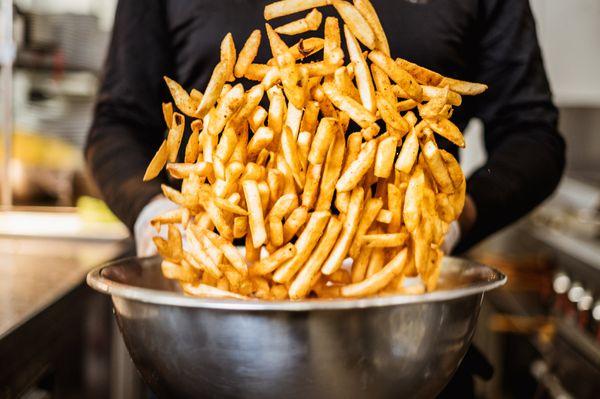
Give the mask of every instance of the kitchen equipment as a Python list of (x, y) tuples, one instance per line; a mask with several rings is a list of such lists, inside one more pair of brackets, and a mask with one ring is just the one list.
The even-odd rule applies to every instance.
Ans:
[(440, 392), (457, 368), (471, 341), (484, 293), (505, 284), (507, 278), (496, 270), (463, 259), (444, 258), (438, 291), (421, 295), (385, 296), (351, 300), (347, 299), (291, 301), (224, 300), (184, 297), (176, 283), (162, 278), (159, 258), (130, 258), (96, 268), (88, 276), (87, 282), (92, 288), (112, 296), (118, 323), (129, 351), (144, 379), (157, 395), (164, 398), (203, 397), (234, 398), (381, 398), (393, 397), (431, 398)]

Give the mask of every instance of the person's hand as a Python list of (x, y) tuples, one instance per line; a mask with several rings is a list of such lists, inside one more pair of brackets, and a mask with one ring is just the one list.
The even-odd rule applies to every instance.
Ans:
[(475, 205), (470, 196), (467, 196), (463, 210), (458, 220), (451, 223), (442, 244), (441, 248), (444, 254), (451, 254), (463, 235), (467, 233), (471, 229), (475, 222), (477, 213)]
[(137, 256), (144, 257), (156, 255), (157, 251), (152, 239), (153, 236), (159, 235), (165, 238), (167, 233), (165, 226), (161, 227), (161, 231), (157, 232), (150, 224), (150, 222), (153, 218), (170, 210), (178, 208), (179, 207), (164, 196), (160, 195), (156, 197), (143, 208), (138, 217), (134, 225), (134, 235), (136, 247), (136, 252)]

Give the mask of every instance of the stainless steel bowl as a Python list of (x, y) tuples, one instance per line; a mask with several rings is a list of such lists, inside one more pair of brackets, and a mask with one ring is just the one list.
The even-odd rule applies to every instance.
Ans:
[(505, 283), (507, 277), (491, 268), (456, 258), (446, 258), (442, 267), (439, 290), (422, 295), (388, 296), (353, 300), (249, 301), (203, 299), (183, 296), (175, 283), (165, 280), (161, 274), (159, 260), (155, 258), (130, 258), (102, 266), (89, 273), (87, 280), (90, 287), (112, 296), (118, 323), (131, 356), (147, 384), (161, 398), (396, 398), (431, 398), (439, 393), (452, 376), (470, 344), (484, 293)]

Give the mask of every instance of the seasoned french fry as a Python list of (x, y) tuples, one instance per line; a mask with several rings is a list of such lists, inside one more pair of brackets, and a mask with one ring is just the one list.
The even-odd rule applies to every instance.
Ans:
[(394, 216), (392, 212), (393, 211), (391, 211), (387, 209), (381, 209), (379, 213), (377, 215), (376, 221), (380, 222), (381, 223), (390, 225), (389, 224), (391, 223)]
[(423, 146), (422, 152), (430, 171), (437, 185), (443, 193), (450, 193), (454, 191), (454, 187), (445, 163), (442, 158), (441, 154), (434, 141), (428, 139)]
[(359, 41), (370, 49), (374, 49), (376, 44), (376, 39), (372, 29), (361, 13), (349, 2), (338, 0), (331, 0), (332, 5), (334, 6), (346, 24)]
[(308, 209), (312, 209), (315, 204), (317, 200), (319, 185), (323, 168), (323, 164), (309, 164), (308, 166), (304, 189), (302, 193), (302, 205)]
[(399, 113), (396, 107), (391, 103), (381, 94), (377, 94), (376, 100), (377, 108), (383, 120), (396, 131), (403, 135), (408, 132), (410, 127), (408, 123)]
[(419, 147), (419, 143), (417, 135), (414, 128), (407, 136), (403, 144), (395, 164), (395, 169), (406, 174), (410, 173), (417, 158)]
[(259, 105), (254, 110), (249, 117), (248, 121), (252, 132), (256, 132), (261, 126), (263, 126), (264, 122), (267, 118), (268, 113), (263, 107)]
[(324, 44), (323, 59), (326, 64), (333, 66), (338, 66), (343, 64), (344, 56), (343, 50), (341, 48), (341, 39), (338, 19), (334, 17), (327, 17), (325, 22), (324, 31)]
[(184, 116), (176, 112), (173, 115), (172, 124), (167, 137), (167, 142), (168, 162), (176, 162), (177, 157), (183, 136), (185, 125), (185, 120)]
[(321, 272), (326, 275), (330, 275), (339, 269), (347, 253), (350, 246), (358, 225), (358, 220), (362, 210), (364, 199), (364, 190), (360, 187), (355, 187), (352, 192), (348, 209), (344, 222), (342, 231), (333, 249), (323, 265)]
[(394, 164), (394, 160), (398, 139), (393, 136), (389, 136), (380, 141), (378, 145), (375, 159), (374, 168), (374, 176), (382, 178), (388, 178), (392, 171)]
[(334, 75), (334, 83), (343, 94), (350, 97), (356, 101), (360, 101), (360, 94), (358, 90), (354, 85), (346, 67), (339, 67), (336, 71)]
[(462, 81), (450, 78), (444, 77), (438, 86), (448, 86), (452, 90), (457, 93), (463, 95), (477, 95), (482, 93), (487, 90), (488, 86), (484, 84)]
[(306, 172), (301, 163), (296, 141), (289, 126), (285, 126), (282, 133), (281, 142), (281, 149), (284, 157), (291, 170), (293, 176), (296, 183), (299, 187), (303, 187), (305, 183)]
[(221, 62), (224, 62), (226, 65), (228, 73), (227, 81), (234, 81), (234, 69), (236, 62), (236, 50), (234, 41), (231, 33), (227, 33), (223, 39), (221, 43), (220, 50)]
[[(361, 132), (356, 132), (349, 135), (347, 141), (347, 147), (346, 156), (344, 161), (344, 165), (342, 169), (342, 174), (346, 171), (354, 160), (356, 160), (361, 149), (362, 137)], [(350, 197), (350, 192), (336, 192), (335, 203), (336, 209), (342, 213), (346, 213)]]
[(368, 234), (361, 237), (362, 244), (368, 247), (381, 248), (386, 247), (398, 247), (404, 245), (408, 237), (408, 233), (402, 232), (400, 233), (394, 233)]
[[(190, 117), (194, 117), (196, 109), (193, 101), (190, 97), (186, 90), (173, 80), (165, 76), (164, 75), (164, 79), (174, 100), (175, 104), (180, 111), (186, 115)], [(166, 118), (173, 113), (172, 106), (164, 105), (163, 110), (165, 118)], [(169, 127), (171, 122), (169, 121), (168, 125)]]
[(308, 161), (313, 165), (322, 164), (325, 160), (325, 158), (330, 147), (336, 136), (336, 132), (339, 127), (336, 120), (332, 118), (322, 118), (318, 126), (315, 136), (314, 136), (308, 157)]
[(369, 262), (373, 249), (374, 248), (365, 248), (359, 252), (357, 259), (355, 257), (351, 273), (351, 282), (356, 283), (362, 281), (365, 277)]
[(236, 299), (241, 300), (248, 299), (248, 297), (243, 295), (238, 294), (200, 283), (199, 284), (187, 283), (183, 283), (182, 287), (185, 293), (192, 296), (200, 297), (221, 298)]
[(195, 115), (196, 117), (201, 118), (205, 116), (215, 104), (228, 77), (228, 65), (223, 62), (219, 62), (214, 69), (202, 99), (196, 110)]
[(284, 243), (289, 242), (297, 233), (300, 229), (305, 224), (308, 219), (308, 209), (304, 206), (300, 206), (294, 210), (286, 220), (283, 227), (284, 237)]
[(246, 41), (238, 56), (234, 69), (234, 75), (238, 78), (242, 78), (245, 74), (247, 70), (249, 65), (253, 62), (257, 55), (261, 40), (261, 32), (259, 29), (255, 29), (251, 34)]
[(345, 24), (344, 29), (344, 33), (349, 56), (354, 66), (354, 71), (361, 102), (364, 107), (371, 113), (375, 113), (377, 109), (374, 87), (369, 68), (363, 55), (359, 45), (349, 27)]
[(416, 101), (421, 101), (423, 93), (421, 87), (416, 80), (412, 76), (393, 61), (390, 57), (379, 51), (375, 50), (370, 53), (368, 57), (372, 62), (380, 68), (394, 81), (405, 91), (410, 98)]
[(266, 231), (264, 223), (263, 210), (262, 204), (257, 182), (254, 180), (244, 180), (242, 185), (249, 215), (249, 225), (252, 236), (253, 244), (254, 248), (259, 248), (266, 240)]
[(169, 153), (168, 152), (167, 142), (168, 141), (164, 140), (156, 153), (149, 164), (147, 168), (143, 177), (143, 181), (148, 181), (153, 179), (158, 176), (165, 165), (167, 161)]
[(407, 250), (403, 249), (378, 272), (374, 274), (362, 281), (344, 286), (341, 289), (341, 295), (345, 297), (357, 297), (371, 295), (382, 289), (396, 276), (402, 273), (402, 272), (407, 260)]
[(337, 108), (347, 113), (353, 121), (363, 128), (365, 128), (372, 124), (376, 121), (376, 117), (361, 104), (350, 97), (345, 95), (331, 82), (325, 82), (323, 85), (323, 89), (326, 95)]
[(317, 37), (310, 37), (312, 38), (301, 39), (298, 43), (288, 49), (291, 55), (292, 54), (296, 60), (300, 60), (304, 58), (314, 54), (319, 51), (323, 49), (324, 45), (324, 39)]
[(163, 115), (167, 128), (171, 128), (173, 113), (173, 106), (171, 102), (167, 103), (162, 103), (162, 107)]
[(427, 122), (433, 131), (438, 134), (447, 139), (453, 143), (461, 148), (465, 146), (464, 138), (462, 134), (456, 125), (447, 119), (442, 119), (438, 121), (428, 120)]
[(350, 191), (357, 186), (360, 181), (373, 165), (375, 159), (377, 147), (377, 141), (371, 140), (366, 143), (356, 159), (350, 165), (346, 171), (342, 175), (337, 182), (335, 187), (338, 192)]
[(264, 10), (264, 19), (269, 20), (314, 8), (325, 6), (329, 3), (329, 0), (281, 0), (267, 5)]
[(283, 284), (291, 280), (296, 273), (309, 257), (329, 219), (330, 215), (330, 211), (315, 211), (311, 216), (305, 228), (298, 238), (295, 244), (297, 252), (296, 255), (281, 265), (275, 272), (273, 276), (273, 281)]
[(331, 208), (331, 204), (334, 192), (336, 188), (335, 184), (341, 172), (345, 149), (345, 139), (343, 133), (338, 129), (335, 134), (335, 138), (329, 148), (325, 162), (316, 205), (316, 210), (328, 210)]
[(356, 8), (365, 19), (371, 28), (375, 36), (375, 48), (381, 51), (385, 54), (389, 56), (390, 52), (388, 41), (385, 33), (375, 10), (370, 0), (354, 0), (354, 5)]
[(375, 220), (383, 204), (382, 198), (370, 198), (365, 203), (364, 208), (360, 217), (354, 238), (348, 252), (350, 256), (355, 259), (359, 256), (359, 252), (363, 244), (362, 238)]
[(374, 248), (371, 254), (367, 268), (366, 274), (366, 278), (367, 278), (380, 271), (383, 267), (385, 263), (385, 248)]
[(319, 272), (320, 268), (332, 249), (342, 228), (342, 223), (337, 217), (331, 217), (329, 222), (317, 246), (308, 259), (292, 283), (289, 290), (289, 295), (291, 299), (299, 299), (305, 297), (308, 293), (311, 286), (310, 284), (315, 275)]
[(417, 167), (411, 176), (407, 188), (403, 210), (403, 220), (406, 227), (409, 232), (414, 232), (420, 224), (421, 216), (421, 204), (423, 197), (423, 193), (425, 181), (425, 177), (423, 171), (420, 167)]
[(310, 31), (313, 31), (318, 29), (322, 21), (322, 15), (316, 8), (311, 11), (303, 18), (299, 19), (278, 27), (274, 31), (280, 34), (291, 35), (296, 35)]
[(281, 39), (278, 33), (272, 28), (270, 24), (266, 23), (265, 25), (268, 38), (272, 55), (275, 58), (286, 53), (289, 49), (285, 42)]
[(274, 133), (271, 128), (262, 126), (257, 130), (248, 143), (247, 150), (247, 154), (251, 159), (257, 156), (261, 150), (267, 148), (272, 141), (274, 137)]

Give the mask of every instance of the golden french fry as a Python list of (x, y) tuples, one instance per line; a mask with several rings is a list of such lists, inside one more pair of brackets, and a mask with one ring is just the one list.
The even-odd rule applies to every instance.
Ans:
[(375, 113), (377, 109), (374, 87), (369, 68), (365, 59), (362, 54), (361, 48), (347, 24), (344, 27), (344, 33), (349, 56), (354, 66), (354, 73), (362, 105), (371, 113)]
[(295, 181), (299, 187), (303, 187), (305, 183), (306, 172), (301, 163), (296, 141), (289, 126), (285, 126), (282, 133), (281, 140), (281, 151), (287, 163), (290, 168)]
[(344, 56), (343, 50), (341, 48), (341, 39), (338, 19), (334, 17), (327, 17), (325, 21), (324, 32), (324, 43), (323, 60), (325, 64), (336, 66), (343, 64)]
[(285, 42), (281, 39), (278, 33), (272, 28), (270, 24), (266, 23), (265, 25), (268, 38), (272, 55), (275, 58), (286, 53), (289, 49)]
[(260, 262), (254, 264), (250, 270), (250, 274), (257, 275), (261, 276), (272, 272), (288, 260), (296, 256), (297, 252), (296, 247), (292, 244), (287, 244), (282, 247), (265, 258), (260, 260)]
[(331, 102), (339, 109), (347, 113), (353, 121), (363, 128), (365, 128), (376, 122), (376, 117), (361, 104), (350, 97), (345, 95), (337, 88), (333, 82), (325, 82), (322, 86), (325, 93)]
[(350, 256), (355, 259), (359, 256), (359, 253), (363, 244), (362, 238), (375, 220), (383, 204), (382, 198), (371, 198), (366, 201), (360, 217), (354, 238), (348, 252)]
[(325, 162), (316, 205), (316, 210), (328, 210), (331, 208), (331, 204), (334, 192), (336, 188), (335, 183), (340, 176), (345, 150), (345, 139), (341, 130), (337, 129), (334, 140), (331, 144), (329, 148)]
[(442, 192), (447, 193), (452, 193), (454, 190), (454, 186), (445, 163), (434, 141), (428, 140), (423, 144), (422, 152), (431, 173), (437, 185)]
[(308, 156), (308, 160), (312, 165), (322, 164), (325, 160), (326, 154), (335, 138), (336, 132), (339, 128), (336, 120), (332, 118), (322, 118), (319, 124), (314, 137), (312, 143)]
[(329, 3), (329, 0), (282, 0), (267, 5), (264, 9), (264, 19), (269, 20), (314, 8), (325, 6)]
[(200, 283), (199, 284), (187, 283), (183, 283), (182, 287), (185, 293), (192, 296), (201, 297), (216, 298), (235, 299), (242, 300), (249, 298), (246, 296), (227, 291), (208, 285)]
[(335, 187), (338, 192), (350, 191), (359, 184), (360, 181), (373, 165), (375, 159), (377, 147), (377, 143), (374, 139), (366, 143), (356, 159), (350, 165), (346, 171), (342, 175), (337, 182)]
[(300, 126), (300, 132), (306, 132), (314, 134), (317, 128), (319, 122), (318, 117), (319, 110), (319, 106), (318, 102), (314, 101), (306, 101), (305, 107)]
[(319, 185), (323, 168), (323, 164), (311, 164), (309, 163), (303, 192), (302, 193), (302, 205), (308, 209), (312, 209), (315, 204), (317, 200)]
[(390, 260), (381, 270), (362, 281), (344, 286), (341, 289), (341, 295), (345, 297), (357, 297), (370, 295), (374, 294), (385, 287), (396, 276), (402, 273), (407, 261), (407, 249), (403, 249)]
[(350, 30), (358, 40), (370, 49), (374, 49), (376, 44), (375, 34), (368, 23), (363, 16), (352, 4), (345, 1), (337, 0), (331, 0), (332, 5), (334, 6)]
[(304, 58), (314, 54), (319, 51), (323, 49), (324, 45), (324, 39), (317, 37), (310, 37), (312, 38), (301, 39), (298, 43), (288, 49), (291, 55), (292, 54), (296, 60), (300, 60)]
[(403, 221), (408, 231), (412, 233), (418, 228), (421, 218), (421, 204), (423, 197), (423, 193), (425, 181), (425, 177), (422, 169), (418, 165), (417, 167), (411, 176), (408, 184), (404, 201), (403, 214)]
[(372, 140), (379, 133), (380, 129), (379, 124), (378, 126), (375, 122), (369, 126), (368, 127), (361, 130), (361, 134), (364, 139), (368, 141)]
[(389, 136), (380, 141), (378, 145), (375, 159), (374, 168), (374, 176), (382, 178), (388, 178), (391, 174), (392, 170), (394, 166), (394, 160), (398, 141), (397, 137)]
[(368, 247), (380, 248), (395, 247), (403, 246), (408, 238), (408, 234), (404, 232), (398, 233), (389, 233), (367, 234), (361, 237), (362, 244)]
[(441, 154), (442, 158), (447, 165), (448, 171), (451, 179), (453, 183), (454, 187), (458, 188), (464, 182), (465, 178), (459, 163), (453, 155), (444, 150), (439, 150), (440, 154)]
[[(393, 212), (387, 209), (381, 209), (379, 213), (377, 214), (376, 221), (384, 224), (388, 224), (389, 225), (391, 223), (394, 216)], [(389, 204), (389, 199), (388, 202)]]
[(236, 62), (236, 50), (234, 41), (231, 33), (227, 33), (223, 39), (220, 46), (220, 54), (221, 62), (224, 62), (226, 64), (228, 73), (227, 81), (234, 81), (234, 69)]
[(242, 238), (246, 235), (248, 222), (248, 218), (245, 216), (239, 216), (234, 218), (233, 225), (233, 234), (234, 238)]
[(189, 254), (191, 258), (189, 261), (194, 263), (199, 266), (208, 274), (217, 279), (221, 277), (223, 274), (217, 266), (217, 264), (209, 254), (205, 250), (196, 237), (192, 231), (188, 228), (186, 232), (186, 238), (189, 248)]
[(427, 122), (433, 131), (438, 134), (447, 139), (456, 145), (462, 148), (466, 145), (462, 134), (456, 125), (447, 119), (442, 119), (438, 121), (428, 120)]
[(421, 87), (415, 79), (407, 72), (381, 51), (375, 50), (370, 53), (368, 57), (372, 62), (380, 68), (394, 81), (405, 91), (410, 98), (420, 103), (423, 94)]
[(257, 130), (248, 143), (247, 150), (247, 155), (252, 159), (258, 155), (262, 149), (267, 148), (272, 141), (274, 137), (274, 133), (271, 128), (262, 126)]
[[(440, 87), (424, 85), (422, 86), (423, 92), (423, 100), (429, 101), (433, 98), (440, 97), (448, 88), (448, 86), (444, 87)], [(447, 92), (447, 97), (446, 99), (448, 104), (455, 106), (460, 106), (462, 103), (462, 99), (461, 95), (451, 90)]]
[(276, 270), (273, 276), (273, 281), (284, 284), (291, 280), (308, 258), (319, 239), (323, 230), (328, 222), (330, 215), (330, 211), (315, 211), (311, 216), (305, 228), (298, 238), (295, 244), (297, 252), (295, 256), (284, 263)]
[(161, 145), (149, 164), (147, 168), (143, 177), (143, 182), (148, 181), (153, 179), (158, 176), (165, 165), (167, 161), (168, 157), (168, 152), (167, 141), (164, 139)]
[[(362, 141), (362, 136), (360, 132), (356, 132), (349, 135), (347, 141), (347, 147), (346, 156), (344, 161), (344, 165), (342, 169), (342, 174), (347, 170), (352, 162), (357, 158), (359, 153), (360, 153)], [(346, 212), (350, 197), (350, 192), (336, 192), (335, 203), (336, 209), (342, 213)]]
[[(193, 101), (190, 97), (186, 90), (182, 87), (175, 81), (165, 76), (164, 75), (164, 79), (167, 85), (175, 103), (178, 109), (186, 115), (190, 117), (194, 117), (196, 109)], [(165, 118), (173, 113), (171, 105), (170, 110), (168, 105), (163, 105), (163, 110)], [(167, 109), (164, 108), (166, 106)]]
[[(277, 67), (266, 65), (265, 64), (251, 63), (246, 68), (244, 76), (246, 79), (256, 81), (263, 81), (267, 75), (271, 71), (278, 71)], [(268, 88), (263, 85), (263, 86), (266, 90)]]
[(338, 68), (335, 72), (334, 77), (334, 83), (343, 94), (350, 97), (356, 101), (360, 101), (360, 94), (358, 90), (354, 85), (346, 67), (343, 66)]
[(244, 89), (241, 83), (239, 83), (230, 90), (227, 93), (219, 102), (213, 116), (211, 116), (208, 128), (208, 133), (211, 135), (217, 135), (222, 131), (226, 123), (241, 106), (244, 98)]
[[(246, 122), (253, 114), (257, 108), (264, 95), (264, 87), (260, 84), (254, 86), (249, 90), (246, 93), (242, 101), (242, 104), (238, 111), (232, 116), (230, 124), (231, 123), (235, 128), (242, 124)], [(266, 118), (266, 112), (265, 115)]]
[(342, 228), (342, 223), (337, 217), (331, 217), (326, 229), (319, 241), (317, 246), (308, 259), (290, 286), (289, 291), (289, 295), (291, 299), (300, 299), (305, 297), (311, 289), (311, 282), (314, 277), (319, 271), (323, 263), (333, 247)]
[(323, 265), (321, 272), (326, 275), (330, 275), (339, 269), (347, 253), (358, 226), (358, 221), (362, 210), (364, 199), (364, 191), (362, 187), (357, 187), (353, 189), (350, 200), (347, 213), (345, 217), (342, 231), (333, 249)]
[(183, 115), (176, 112), (173, 115), (172, 124), (167, 137), (167, 142), (168, 162), (176, 162), (177, 157), (183, 136), (185, 125), (185, 119)]
[(312, 142), (312, 134), (306, 131), (301, 131), (297, 138), (297, 145), (299, 156), (300, 161), (302, 169), (306, 171), (308, 162), (308, 156)]
[(286, 103), (284, 95), (281, 89), (277, 86), (273, 86), (267, 93), (269, 97), (270, 103), (268, 111), (268, 127), (272, 129), (274, 136), (271, 147), (273, 150), (277, 150), (279, 146), (281, 133), (282, 133), (286, 111)]
[(202, 99), (196, 110), (195, 115), (196, 117), (201, 118), (205, 116), (210, 110), (212, 108), (219, 97), (225, 83), (228, 77), (228, 65), (223, 62), (219, 62), (215, 67), (212, 74)]
[(231, 213), (238, 215), (247, 216), (248, 212), (240, 206), (236, 205), (229, 201), (229, 200), (218, 197), (214, 197), (213, 200), (216, 206), (225, 211)]
[(395, 164), (395, 168), (396, 170), (404, 173), (409, 174), (413, 167), (416, 161), (419, 149), (419, 141), (415, 129), (413, 129), (407, 136), (403, 144)]
[(313, 31), (318, 29), (322, 21), (322, 15), (317, 9), (313, 9), (303, 18), (299, 19), (278, 27), (274, 31), (280, 34), (291, 35), (296, 35), (310, 31)]
[(438, 85), (442, 87), (447, 86), (453, 91), (459, 94), (464, 95), (477, 95), (482, 93), (487, 90), (488, 86), (484, 84), (463, 81), (450, 78), (444, 77)]
[(390, 50), (387, 38), (379, 19), (379, 18), (370, 0), (354, 0), (354, 5), (356, 8), (365, 19), (373, 31), (375, 38), (375, 48), (381, 51), (386, 55), (390, 55)]
[(251, 33), (251, 34), (246, 41), (239, 54), (234, 68), (234, 75), (238, 78), (242, 78), (245, 74), (247, 70), (249, 65), (253, 62), (257, 55), (261, 40), (261, 32), (258, 28)]
[(361, 281), (365, 278), (369, 262), (373, 249), (374, 248), (365, 248), (360, 251), (357, 258), (355, 258), (353, 264), (351, 274), (351, 282), (354, 283)]
[(371, 254), (367, 268), (366, 273), (366, 278), (367, 278), (380, 271), (383, 267), (385, 263), (385, 248), (374, 248)]
[(167, 103), (162, 103), (162, 107), (163, 115), (167, 128), (171, 128), (173, 113), (173, 106), (171, 102)]
[(405, 194), (408, 184), (405, 182), (397, 186), (393, 184), (388, 184), (387, 188), (388, 190), (387, 194), (388, 196), (388, 207), (392, 213), (392, 218), (388, 225), (388, 232), (396, 232), (400, 229), (402, 221), (404, 202)]
[(395, 62), (399, 66), (404, 70), (409, 73), (420, 83), (424, 85), (438, 86), (442, 82), (443, 76), (440, 74), (410, 62), (401, 58), (396, 58)]
[(246, 180), (242, 182), (242, 186), (249, 215), (249, 225), (252, 236), (253, 245), (256, 249), (266, 242), (266, 231), (264, 221), (262, 204), (257, 182), (254, 180)]
[(268, 113), (263, 107), (259, 105), (254, 110), (249, 117), (248, 121), (252, 132), (256, 132), (264, 123), (267, 117)]
[(283, 227), (284, 231), (284, 243), (289, 242), (297, 233), (300, 229), (305, 224), (308, 219), (308, 209), (304, 206), (300, 206), (294, 210), (286, 220)]
[(247, 234), (245, 240), (245, 249), (246, 261), (250, 263), (256, 262), (260, 260), (261, 246), (257, 247), (254, 247), (251, 229), (248, 229)]
[(266, 181), (262, 181), (258, 182), (258, 187), (261, 204), (264, 214), (267, 211), (270, 197), (270, 192), (268, 184)]
[(402, 135), (408, 132), (410, 127), (407, 121), (400, 115), (398, 110), (392, 103), (388, 102), (386, 98), (382, 95), (378, 93), (376, 99), (377, 108), (383, 120), (390, 126), (397, 131)]

